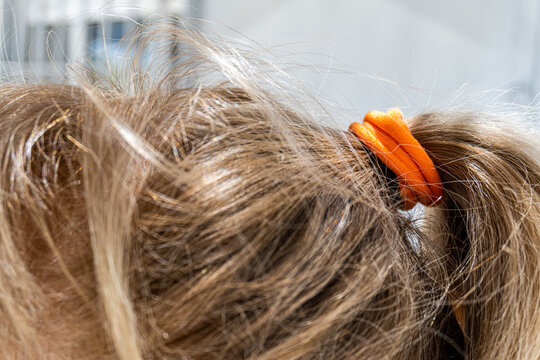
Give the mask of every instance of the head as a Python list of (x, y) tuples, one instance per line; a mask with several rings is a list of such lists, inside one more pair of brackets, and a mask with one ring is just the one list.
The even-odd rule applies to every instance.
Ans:
[(14, 357), (142, 359), (299, 359), (318, 358), (401, 359), (469, 357), (479, 359), (528, 358), (540, 355), (539, 295), (540, 233), (540, 171), (536, 145), (498, 126), (491, 116), (471, 113), (428, 113), (408, 119), (411, 131), (433, 160), (446, 190), (441, 204), (424, 212), (419, 223), (402, 211), (395, 176), (349, 131), (321, 124), (287, 97), (283, 87), (255, 74), (252, 63), (194, 33), (168, 29), (166, 35), (192, 50), (171, 65), (166, 75), (155, 77), (155, 72), (132, 64), (128, 86), (101, 80), (93, 74), (75, 84), (4, 84), (0, 101), (0, 301), (0, 343)]

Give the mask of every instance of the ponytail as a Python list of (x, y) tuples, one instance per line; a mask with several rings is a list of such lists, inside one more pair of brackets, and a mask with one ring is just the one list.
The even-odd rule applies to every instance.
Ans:
[(432, 158), (441, 176), (446, 195), (440, 207), (427, 210), (425, 225), (427, 240), (437, 248), (435, 256), (445, 264), (451, 305), (460, 321), (465, 337), (465, 351), (471, 359), (531, 359), (540, 357), (540, 318), (537, 313), (540, 308), (540, 167), (533, 143), (504, 127), (495, 128), (493, 119), (488, 121), (481, 115), (466, 113), (454, 114), (426, 114), (413, 118), (410, 125), (411, 131)]

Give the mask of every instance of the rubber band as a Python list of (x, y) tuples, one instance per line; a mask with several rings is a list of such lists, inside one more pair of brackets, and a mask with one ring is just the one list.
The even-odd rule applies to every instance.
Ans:
[(362, 142), (372, 152), (397, 175), (404, 209), (410, 209), (418, 202), (427, 206), (434, 206), (442, 201), (443, 189), (440, 177), (432, 161), (418, 141), (414, 138), (403, 119), (403, 113), (398, 108), (389, 110), (385, 113), (377, 111), (372, 111), (366, 114), (363, 123), (353, 122), (349, 128)]

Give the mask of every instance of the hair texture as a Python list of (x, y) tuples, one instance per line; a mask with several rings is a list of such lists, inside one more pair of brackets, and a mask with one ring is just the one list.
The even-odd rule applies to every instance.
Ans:
[(88, 71), (73, 84), (4, 84), (0, 104), (0, 344), (6, 359), (367, 359), (540, 359), (540, 173), (537, 144), (509, 131), (490, 116), (472, 113), (429, 113), (410, 118), (411, 132), (427, 150), (439, 170), (446, 191), (443, 203), (422, 216), (421, 227), (399, 208), (395, 178), (346, 130), (323, 125), (304, 103), (308, 96), (288, 89), (295, 81), (266, 63), (235, 48), (213, 42), (194, 32), (163, 27), (143, 31), (132, 53), (137, 60), (151, 44), (154, 54), (174, 43), (182, 50), (177, 58), (147, 63), (128, 59), (123, 75), (113, 78)]

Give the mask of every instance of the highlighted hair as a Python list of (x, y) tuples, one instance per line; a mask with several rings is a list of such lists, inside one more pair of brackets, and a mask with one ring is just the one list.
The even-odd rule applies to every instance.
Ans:
[[(374, 161), (357, 138), (345, 130), (320, 126), (290, 95), (284, 84), (273, 81), (238, 52), (218, 45), (193, 32), (164, 28), (151, 30), (157, 45), (183, 44), (183, 57), (149, 69), (131, 62), (125, 86), (94, 74), (75, 85), (3, 84), (0, 109), (0, 346), (12, 358), (225, 359), (435, 359), (446, 358), (499, 359), (540, 357), (540, 295), (540, 216), (538, 144), (508, 131), (486, 115), (458, 113), (423, 114), (411, 119), (408, 127), (438, 168), (446, 194), (440, 206), (427, 211), (420, 229), (399, 209), (392, 175)], [(165, 76), (157, 76), (159, 67), (169, 69)], [(145, 46), (145, 35), (137, 46)]]

